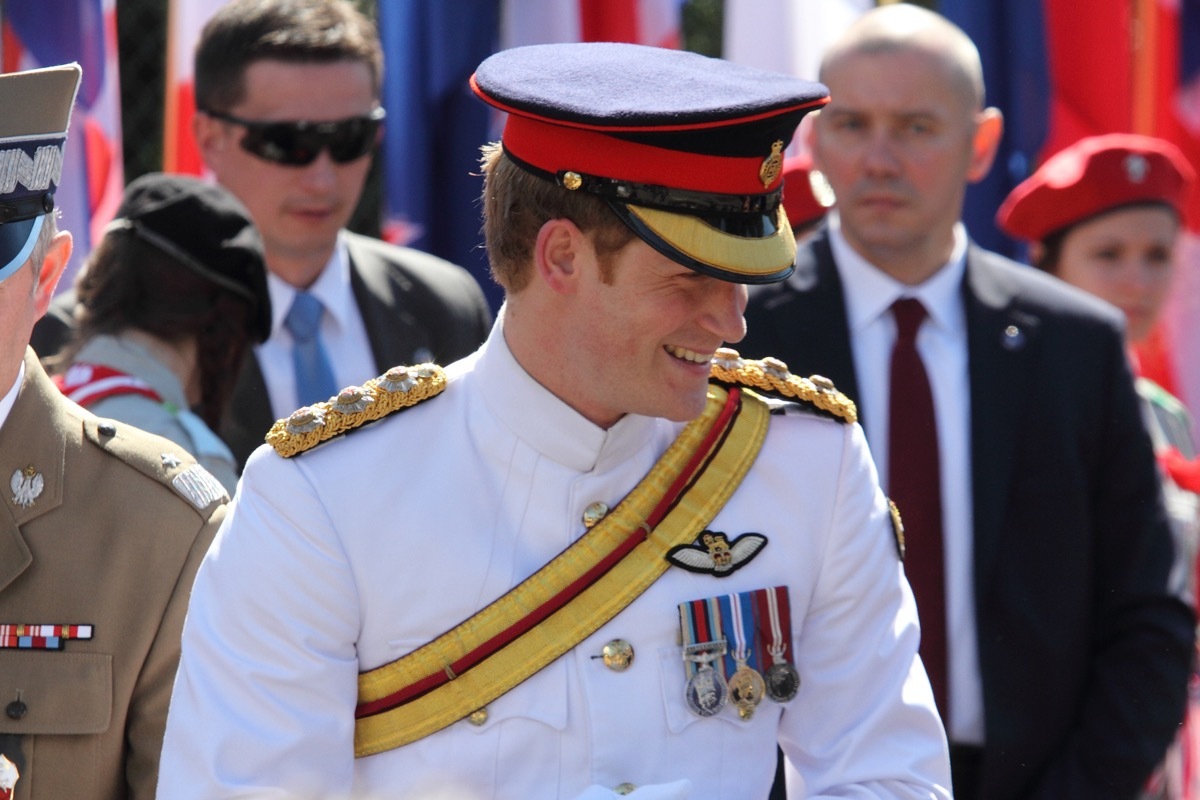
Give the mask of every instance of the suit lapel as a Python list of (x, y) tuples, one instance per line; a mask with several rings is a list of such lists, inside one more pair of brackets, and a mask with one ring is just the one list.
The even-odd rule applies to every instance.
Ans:
[(61, 397), (42, 369), (31, 349), (26, 349), (24, 382), (8, 418), (0, 430), (0, 478), (3, 482), (3, 511), (0, 515), (0, 591), (11, 583), (33, 562), (20, 527), (62, 505), (67, 441), (70, 428), (80, 423), (61, 412)]
[(363, 320), (377, 370), (380, 374), (395, 365), (407, 365), (431, 359), (433, 355), (432, 344), (426, 331), (405, 307), (401, 297), (411, 290), (400, 271), (391, 269), (368, 248), (360, 247), (355, 237), (347, 235), (352, 290)]
[(1028, 378), (1039, 347), (1040, 320), (1036, 315), (1020, 308), (1014, 303), (1015, 287), (1010, 285), (1004, 274), (991, 266), (992, 255), (972, 245), (969, 252), (963, 290), (967, 324), (971, 410), (971, 451), (976, 585), (982, 589), (986, 586), (996, 552), (1013, 474), (1013, 454), (1018, 438), (1018, 428), (1029, 393)]
[[(826, 234), (821, 231), (809, 245), (798, 252), (796, 271), (779, 292), (763, 304), (764, 315), (760, 322), (771, 327), (769, 340), (777, 343), (792, 372), (802, 375), (820, 374), (832, 380), (839, 389), (853, 400), (858, 397), (858, 391), (850, 341), (850, 335), (843, 290)], [(746, 353), (753, 358), (776, 353)]]

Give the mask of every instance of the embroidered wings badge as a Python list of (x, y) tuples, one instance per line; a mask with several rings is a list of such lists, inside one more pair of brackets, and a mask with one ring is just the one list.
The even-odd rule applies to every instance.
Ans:
[(745, 533), (737, 536), (731, 543), (723, 532), (702, 531), (697, 543), (675, 546), (668, 551), (666, 558), (675, 565), (692, 572), (710, 574), (719, 577), (726, 577), (752, 560), (767, 544), (768, 538), (758, 533)]

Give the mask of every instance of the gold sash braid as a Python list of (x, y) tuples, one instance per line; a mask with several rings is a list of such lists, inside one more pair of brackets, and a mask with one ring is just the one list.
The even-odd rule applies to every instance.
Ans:
[(769, 414), (766, 403), (749, 390), (711, 386), (705, 412), (688, 424), (643, 480), (606, 517), (536, 573), (467, 620), (404, 657), (360, 675), (355, 738), (355, 757), (372, 755), (419, 740), (469, 715), (528, 679), (602, 626), (644, 592), (670, 566), (664, 555), (674, 546), (692, 542), (728, 501), (755, 460), (766, 434)]

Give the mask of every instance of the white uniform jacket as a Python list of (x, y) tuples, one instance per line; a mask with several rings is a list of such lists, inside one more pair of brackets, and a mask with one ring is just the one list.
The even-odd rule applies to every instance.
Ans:
[[(905, 580), (887, 509), (861, 429), (803, 412), (773, 416), (765, 445), (745, 481), (708, 528), (729, 536), (758, 532), (769, 541), (752, 561), (724, 578), (671, 567), (642, 596), (568, 653), (490, 705), (482, 726), (463, 720), (412, 744), (357, 760), (352, 756), (357, 674), (397, 659), (474, 614), (558, 554), (584, 532), (583, 511), (597, 500), (614, 507), (650, 469), (683, 426), (631, 414), (606, 431), (590, 423), (531, 379), (510, 355), (499, 322), (482, 350), (450, 367), (444, 394), (288, 460), (260, 447), (247, 465), (235, 507), (202, 565), (193, 592), (163, 750), (159, 799), (243, 797), (512, 798), (610, 797), (623, 783), (641, 797), (762, 798), (772, 784), (778, 741), (789, 760), (789, 797), (948, 798), (948, 750), (917, 650), (919, 633), (913, 597)], [(790, 587), (791, 647), (802, 684), (787, 704), (765, 700), (748, 722), (730, 706), (714, 717), (697, 717), (686, 704), (678, 603), (781, 585)], [(613, 672), (598, 655), (614, 638), (631, 642), (636, 655), (629, 670)]]

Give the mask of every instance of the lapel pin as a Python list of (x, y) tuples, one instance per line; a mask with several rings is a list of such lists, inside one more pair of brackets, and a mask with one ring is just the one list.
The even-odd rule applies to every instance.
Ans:
[(1013, 351), (1021, 349), (1024, 346), (1026, 339), (1024, 332), (1017, 325), (1009, 325), (1004, 329), (1001, 341), (1003, 347), (1008, 350)]

